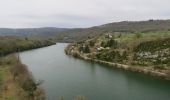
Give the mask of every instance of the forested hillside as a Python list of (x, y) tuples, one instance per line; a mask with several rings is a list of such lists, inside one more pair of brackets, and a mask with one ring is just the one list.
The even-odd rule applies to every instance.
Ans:
[(9, 36), (0, 36), (0, 54), (1, 56), (11, 53), (20, 51), (24, 51), (25, 50), (37, 48), (47, 46), (54, 44), (55, 44), (55, 43), (51, 41), (46, 39), (32, 38), (25, 37)]
[(88, 58), (92, 60), (96, 60), (108, 62), (113, 63), (126, 65), (133, 68), (138, 68), (144, 70), (150, 71), (154, 71), (166, 74), (170, 72), (170, 32), (168, 31), (166, 32), (157, 32), (137, 33), (129, 33), (125, 34), (120, 32), (112, 34), (113, 33), (108, 33), (89, 39), (77, 42), (70, 45), (66, 48), (66, 54), (70, 54), (76, 57), (84, 58)]
[(158, 32), (169, 31), (170, 29), (170, 20), (149, 20), (147, 21), (127, 21), (112, 23), (102, 25), (88, 28), (71, 28), (73, 29), (67, 28), (56, 28), (52, 27), (40, 28), (34, 28), (16, 29), (11, 29), (1, 28), (0, 31), (0, 35), (12, 35), (23, 36), (42, 37), (47, 38), (47, 37), (59, 42), (72, 42), (84, 39), (84, 40), (90, 37), (92, 37), (108, 32), (112, 33), (117, 32), (131, 33), (144, 32), (142, 33), (149, 32)]

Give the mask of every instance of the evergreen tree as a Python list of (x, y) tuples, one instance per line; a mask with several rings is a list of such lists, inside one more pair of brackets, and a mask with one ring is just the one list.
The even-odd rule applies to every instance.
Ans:
[(85, 45), (83, 52), (86, 53), (90, 53), (90, 50), (88, 45)]

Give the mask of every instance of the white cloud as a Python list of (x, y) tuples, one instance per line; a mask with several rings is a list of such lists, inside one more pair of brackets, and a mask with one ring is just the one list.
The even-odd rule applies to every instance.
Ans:
[(169, 7), (170, 1), (168, 0), (0, 0), (0, 27), (42, 27), (46, 26), (55, 27), (89, 27), (94, 25), (103, 24), (109, 22), (128, 20), (144, 20), (153, 18), (158, 19), (166, 19), (170, 18), (170, 5)]

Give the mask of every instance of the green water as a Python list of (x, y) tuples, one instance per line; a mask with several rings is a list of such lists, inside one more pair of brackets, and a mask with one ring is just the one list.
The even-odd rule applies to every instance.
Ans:
[(48, 47), (27, 51), (20, 54), (22, 62), (27, 65), (29, 69), (33, 75), (36, 79), (44, 80), (43, 87), (45, 89), (48, 100), (58, 100), (59, 96), (64, 96), (64, 100), (73, 100), (74, 96), (80, 95), (85, 97), (85, 100), (170, 100), (170, 82), (145, 75), (138, 73), (131, 72), (118, 69), (112, 68), (108, 66), (98, 64), (74, 58), (70, 56), (65, 55), (64, 50), (67, 44), (59, 44)]

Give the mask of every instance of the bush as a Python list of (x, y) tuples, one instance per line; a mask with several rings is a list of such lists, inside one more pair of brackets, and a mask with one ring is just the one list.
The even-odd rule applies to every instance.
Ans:
[(170, 38), (165, 38), (167, 39), (163, 39), (157, 40), (149, 41), (141, 43), (135, 48), (134, 49), (135, 52), (137, 52), (144, 51), (142, 52), (147, 51), (151, 51), (152, 52), (157, 51), (163, 49), (169, 48), (170, 46)]
[(117, 43), (114, 39), (110, 39), (106, 42), (102, 41), (101, 46), (107, 48), (105, 47), (110, 47), (117, 48)]
[(93, 47), (95, 43), (94, 41), (90, 41), (89, 44), (92, 48)]
[(86, 53), (90, 53), (90, 50), (88, 45), (86, 45), (83, 52)]
[(167, 72), (168, 78), (170, 78), (170, 68)]
[(82, 44), (79, 48), (80, 53), (82, 51), (84, 53), (90, 53), (90, 49), (88, 45), (83, 46)]
[(107, 50), (103, 50), (103, 51), (96, 54), (95, 57), (97, 59), (111, 62), (117, 62), (115, 63), (119, 62), (122, 62), (123, 59), (119, 52), (117, 51), (112, 50), (112, 51)]
[(14, 79), (25, 92), (26, 90), (26, 92), (30, 98), (33, 98), (34, 97), (34, 93), (37, 89), (37, 86), (40, 84), (36, 84), (36, 83), (32, 76), (30, 72), (28, 71), (27, 66), (24, 65), (20, 63), (16, 64), (16, 65), (11, 67), (10, 70), (10, 71), (12, 74), (14, 78)]

